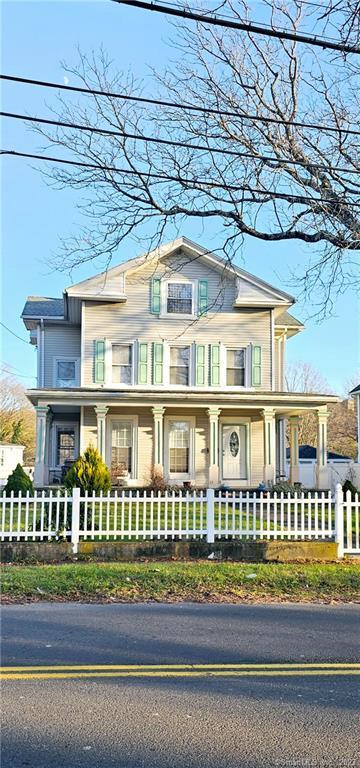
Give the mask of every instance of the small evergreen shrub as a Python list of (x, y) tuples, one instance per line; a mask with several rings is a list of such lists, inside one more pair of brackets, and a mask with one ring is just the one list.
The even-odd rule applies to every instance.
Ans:
[(355, 500), (355, 495), (358, 491), (358, 490), (351, 481), (352, 480), (348, 479), (343, 483), (342, 489), (344, 494), (346, 495), (347, 491), (350, 491), (352, 500)]
[(4, 490), (7, 496), (13, 491), (15, 495), (20, 492), (25, 495), (28, 490), (31, 494), (33, 491), (33, 486), (32, 482), (30, 478), (26, 473), (21, 465), (19, 463), (13, 471), (9, 476)]
[(66, 488), (71, 489), (75, 487), (79, 488), (84, 492), (99, 494), (100, 492), (107, 493), (111, 487), (111, 477), (110, 472), (99, 453), (94, 447), (89, 446), (82, 455), (78, 457), (74, 464), (66, 475), (64, 481)]

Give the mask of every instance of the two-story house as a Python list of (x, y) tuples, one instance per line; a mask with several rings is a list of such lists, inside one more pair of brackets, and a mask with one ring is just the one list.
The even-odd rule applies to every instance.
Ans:
[(172, 484), (188, 482), (197, 486), (257, 487), (262, 481), (268, 484), (285, 477), (286, 458), (285, 431), (286, 420), (290, 419), (291, 480), (299, 479), (298, 426), (302, 412), (312, 409), (318, 416), (317, 486), (327, 488), (326, 436), (327, 404), (337, 399), (329, 395), (288, 393), (284, 387), (284, 363), (287, 340), (304, 328), (289, 312), (295, 299), (241, 269), (231, 265), (185, 238), (181, 238), (66, 289), (62, 298), (28, 297), (22, 316), (37, 351), (37, 387), (26, 393), (36, 408), (37, 422), (35, 482), (39, 487), (56, 481), (66, 460), (72, 460), (90, 444), (96, 445), (107, 464), (123, 466), (130, 486), (145, 486), (154, 471)]

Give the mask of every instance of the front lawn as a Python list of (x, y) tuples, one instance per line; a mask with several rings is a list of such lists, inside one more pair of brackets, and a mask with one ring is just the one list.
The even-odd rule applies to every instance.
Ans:
[(360, 602), (360, 564), (352, 562), (333, 564), (262, 564), (187, 562), (151, 562), (145, 563), (78, 563), (54, 565), (37, 565), (33, 566), (5, 565), (1, 568), (3, 602), (21, 602), (45, 600), (95, 602), (183, 601), (210, 602), (228, 602), (280, 600), (295, 601), (323, 601)]

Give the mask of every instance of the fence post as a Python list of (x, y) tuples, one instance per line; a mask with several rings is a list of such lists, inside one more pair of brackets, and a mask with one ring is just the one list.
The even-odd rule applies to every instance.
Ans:
[(73, 554), (77, 554), (78, 552), (79, 537), (80, 519), (80, 488), (72, 488), (72, 511), (71, 534), (71, 539)]
[(215, 539), (215, 530), (214, 507), (214, 498), (215, 496), (214, 489), (207, 489), (206, 496), (206, 504), (207, 502), (206, 511), (206, 516), (207, 538), (207, 543), (214, 543)]
[(337, 483), (335, 491), (335, 540), (337, 544), (337, 554), (339, 559), (344, 557), (344, 496), (341, 484)]

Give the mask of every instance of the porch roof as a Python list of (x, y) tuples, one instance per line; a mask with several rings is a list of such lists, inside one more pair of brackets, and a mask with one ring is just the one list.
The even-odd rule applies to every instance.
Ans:
[(98, 405), (111, 406), (124, 406), (149, 407), (157, 405), (205, 408), (215, 405), (221, 409), (238, 408), (252, 410), (260, 410), (264, 408), (274, 408), (291, 416), (292, 412), (318, 408), (340, 401), (337, 396), (327, 394), (266, 391), (245, 390), (240, 392), (235, 390), (225, 392), (219, 388), (185, 389), (167, 389), (155, 387), (124, 389), (125, 390), (83, 388), (61, 389), (50, 388), (42, 389), (32, 389), (27, 391), (27, 397), (35, 405), (67, 405), (94, 406)]

